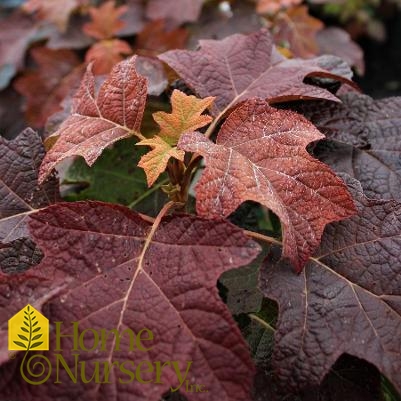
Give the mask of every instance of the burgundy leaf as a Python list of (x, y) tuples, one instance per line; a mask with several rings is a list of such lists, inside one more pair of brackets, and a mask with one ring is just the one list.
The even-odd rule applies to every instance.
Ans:
[(27, 228), (27, 216), (55, 202), (59, 199), (58, 188), (58, 180), (53, 176), (40, 186), (38, 184), (38, 170), (45, 153), (40, 137), (32, 129), (26, 129), (16, 139), (9, 141), (0, 136), (0, 243), (6, 244), (18, 239), (29, 236)]
[(374, 100), (368, 96), (354, 93), (350, 93), (341, 97), (343, 104), (334, 104), (330, 102), (309, 102), (297, 108), (323, 132), (327, 135), (327, 138), (336, 142), (324, 147), (319, 157), (337, 171), (345, 172), (359, 180), (368, 196), (384, 199), (394, 199), (401, 200), (401, 167), (400, 163), (401, 153), (401, 96), (378, 100)]
[(23, 237), (4, 244), (0, 243), (0, 269), (3, 273), (7, 274), (20, 273), (35, 265), (39, 264), (43, 256), (42, 252), (30, 238)]
[(317, 40), (321, 54), (330, 54), (335, 55), (343, 59), (350, 65), (355, 67), (357, 72), (361, 75), (363, 75), (365, 70), (364, 59), (364, 54), (362, 48), (355, 42), (351, 38), (348, 32), (342, 29), (335, 27), (330, 27), (322, 30), (317, 33)]
[[(34, 293), (13, 293), (9, 296), (27, 303), (44, 291), (66, 285), (65, 290), (48, 301), (46, 306), (47, 316), (51, 322), (63, 321), (67, 331), (72, 328), (70, 322), (79, 322), (80, 329), (116, 329), (121, 332), (128, 328), (137, 333), (145, 327), (154, 332), (154, 339), (146, 344), (150, 350), (129, 352), (129, 342), (121, 342), (121, 350), (114, 349), (114, 336), (107, 339), (106, 351), (97, 349), (95, 360), (120, 364), (124, 361), (179, 361), (183, 374), (188, 361), (193, 361), (187, 377), (188, 383), (202, 382), (209, 392), (185, 394), (189, 400), (246, 400), (249, 396), (254, 368), (247, 347), (234, 320), (219, 296), (216, 285), (219, 276), (225, 271), (251, 262), (259, 252), (259, 246), (244, 235), (242, 230), (223, 220), (208, 220), (193, 216), (183, 215), (165, 218), (153, 236), (149, 238), (151, 225), (126, 207), (98, 202), (58, 203), (32, 216), (30, 227), (34, 238), (45, 253), (44, 261), (22, 281), (25, 289), (33, 279), (37, 288)], [(125, 400), (127, 394), (133, 394), (136, 400), (157, 400), (171, 387), (177, 387), (179, 382), (171, 367), (165, 367), (161, 376), (162, 384), (145, 384), (134, 381), (124, 384), (119, 383), (119, 379), (125, 380), (127, 376), (114, 365), (109, 384), (99, 385), (93, 382), (80, 386), (71, 386), (64, 375), (62, 385), (55, 384), (55, 371), (47, 383), (40, 386), (29, 386), (16, 374), (13, 381), (0, 390), (1, 397), (21, 398), (21, 393), (31, 401), (44, 401), (59, 398), (94, 400)], [(62, 338), (61, 343), (64, 357), (69, 365), (74, 363), (71, 338)], [(8, 312), (2, 315), (1, 327), (14, 309), (14, 302), (0, 297), (1, 306)], [(46, 356), (54, 362), (55, 354), (47, 351)], [(44, 275), (51, 278), (51, 282), (37, 280)], [(155, 375), (143, 373), (143, 379), (150, 380)], [(52, 335), (50, 349), (54, 349), (56, 339)], [(143, 255), (145, 241), (150, 241), (149, 246)], [(84, 342), (88, 347), (93, 341), (88, 337)], [(94, 361), (86, 360), (92, 370)], [(11, 369), (5, 364), (4, 370)]]
[(196, 188), (197, 204), (197, 211), (200, 215), (209, 217), (228, 216), (244, 201), (251, 200), (261, 203), (278, 215), (281, 221), (284, 233), (284, 247), (283, 256), (288, 257), (299, 271), (318, 245), (325, 225), (331, 222), (351, 216), (355, 212), (352, 199), (341, 180), (326, 166), (309, 155), (305, 148), (310, 142), (323, 138), (322, 134), (303, 117), (295, 113), (272, 108), (265, 101), (254, 99), (246, 102), (231, 114), (221, 128), (215, 144), (199, 132), (183, 134), (177, 147), (190, 152), (196, 152), (205, 157), (206, 168)]
[(264, 295), (278, 302), (280, 314), (275, 338), (276, 342), (273, 357), (273, 367), (279, 378), (288, 390), (297, 391), (318, 384), (340, 356), (345, 353), (364, 359), (375, 365), (400, 391), (401, 387), (401, 276), (401, 205), (398, 201), (374, 200), (366, 198), (359, 183), (349, 177), (348, 185), (358, 207), (358, 214), (346, 220), (329, 225), (325, 230), (320, 248), (310, 260), (301, 274), (297, 275), (283, 262), (273, 263), (269, 260), (262, 268), (260, 285)]
[(222, 40), (200, 40), (200, 50), (195, 51), (181, 50), (173, 50), (158, 56), (178, 73), (185, 82), (201, 97), (215, 96), (216, 100), (213, 110), (214, 115), (223, 114), (235, 105), (247, 99), (254, 97), (260, 97), (266, 99), (271, 103), (304, 98), (319, 98), (333, 100), (338, 100), (334, 95), (322, 88), (306, 84), (302, 81), (307, 77), (317, 76), (330, 78), (350, 83), (348, 79), (350, 70), (346, 70), (346, 77), (337, 75), (333, 72), (322, 67), (322, 62), (326, 65), (333, 64), (332, 60), (339, 61), (337, 57), (329, 56), (307, 60), (295, 59), (287, 59), (280, 55), (273, 46), (272, 38), (267, 31), (263, 30), (246, 36), (241, 34), (232, 35)]
[(204, 0), (149, 0), (147, 5), (146, 14), (147, 17), (152, 20), (165, 19), (173, 21), (175, 25), (180, 25), (185, 22), (195, 22), (199, 17)]

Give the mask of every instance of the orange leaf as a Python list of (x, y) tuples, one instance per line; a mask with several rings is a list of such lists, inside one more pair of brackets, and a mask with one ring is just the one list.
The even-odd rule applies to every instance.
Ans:
[(323, 23), (319, 20), (309, 15), (307, 6), (299, 6), (289, 9), (284, 13), (280, 13), (275, 19), (273, 29), (273, 34), (275, 43), (281, 46), (284, 46), (290, 49), (292, 54), (296, 57), (307, 58), (315, 56), (318, 52), (319, 48), (316, 37), (317, 33), (324, 27)]
[(108, 1), (100, 6), (99, 8), (91, 7), (89, 11), (92, 21), (85, 24), (84, 23), (83, 30), (87, 35), (99, 40), (112, 38), (125, 26), (124, 22), (120, 20), (120, 17), (126, 13), (129, 7), (125, 6), (115, 7), (114, 1)]
[(142, 146), (151, 146), (153, 149), (142, 157), (138, 165), (144, 169), (146, 174), (149, 187), (153, 184), (162, 172), (166, 169), (168, 160), (173, 157), (181, 161), (184, 161), (184, 152), (176, 149), (176, 146), (182, 134), (186, 132), (195, 130), (204, 126), (212, 121), (212, 117), (201, 114), (213, 103), (214, 97), (208, 97), (204, 99), (199, 99), (194, 96), (189, 96), (178, 90), (174, 90), (171, 97), (172, 109), (172, 113), (161, 112), (157, 112), (153, 114), (154, 119), (160, 127), (160, 132), (152, 138), (143, 140), (136, 144)]
[(258, 13), (263, 14), (273, 14), (283, 9), (302, 3), (302, 0), (258, 0), (256, 9)]
[(114, 65), (123, 60), (122, 55), (127, 55), (132, 53), (132, 49), (127, 42), (118, 39), (114, 39), (110, 40), (103, 40), (99, 42), (94, 44), (87, 52), (85, 58), (86, 62), (94, 61), (93, 72), (96, 75), (108, 74), (112, 69)]
[(147, 177), (148, 186), (150, 187), (166, 169), (168, 161), (171, 156), (181, 161), (184, 161), (185, 152), (170, 145), (157, 135), (152, 138), (143, 140), (136, 145), (150, 146), (153, 149), (143, 156), (138, 164), (138, 166), (144, 169)]
[(172, 113), (161, 112), (157, 112), (153, 114), (154, 119), (161, 128), (159, 136), (165, 139), (172, 145), (176, 145), (181, 135), (187, 131), (193, 131), (206, 125), (212, 121), (212, 117), (201, 114), (214, 102), (214, 97), (208, 97), (203, 99), (199, 99), (194, 96), (189, 96), (178, 90), (174, 90), (171, 97), (172, 109)]

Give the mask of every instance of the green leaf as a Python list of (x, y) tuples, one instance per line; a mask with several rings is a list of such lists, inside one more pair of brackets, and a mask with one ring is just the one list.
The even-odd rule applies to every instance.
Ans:
[(29, 325), (26, 321), (22, 322), (25, 324), (23, 325), (27, 325), (25, 326), (29, 327)]
[(387, 401), (401, 401), (401, 396), (397, 392), (391, 382), (384, 376), (382, 376), (381, 379), (381, 386), (384, 400)]
[(32, 341), (38, 340), (41, 336), (42, 338), (42, 334), (39, 334), (35, 336), (32, 338)]
[(38, 342), (33, 344), (32, 344), (30, 348), (32, 349), (37, 347), (41, 345), (42, 344), (44, 343), (42, 342)]
[(28, 321), (29, 321), (29, 320), (28, 316), (24, 316), (24, 319)]
[(259, 268), (263, 260), (267, 255), (269, 248), (263, 245), (263, 250), (253, 262), (247, 266), (227, 271), (222, 274), (218, 282), (225, 287), (224, 295), (224, 299), (232, 314), (236, 314), (258, 312), (262, 306), (263, 296), (258, 286)]
[(23, 312), (25, 313), (23, 314), (28, 315), (28, 312), (26, 311)]
[(26, 349), (27, 347), (26, 345), (19, 341), (13, 341), (16, 345), (22, 347)]
[(148, 149), (135, 147), (135, 141), (130, 139), (117, 142), (112, 149), (106, 149), (92, 167), (88, 167), (82, 158), (78, 158), (68, 170), (66, 173), (63, 184), (69, 184), (79, 188), (77, 192), (68, 194), (65, 199), (71, 201), (90, 199), (127, 205), (131, 203), (147, 190), (146, 178), (142, 169), (137, 167), (140, 158)]
[(36, 319), (36, 317), (35, 315), (32, 319), (32, 321)]
[(34, 333), (38, 332), (38, 331), (42, 328), (38, 327), (31, 332)]
[(31, 315), (35, 312), (33, 310), (31, 313), (30, 311), (30, 315)]
[(29, 333), (29, 330), (24, 327), (21, 327), (21, 330), (27, 333)]
[(23, 340), (28, 342), (29, 341), (28, 338), (23, 335), (18, 334), (18, 337)]
[(37, 321), (33, 323), (32, 327), (35, 327), (38, 323), (38, 321)]
[(29, 313), (30, 310), (30, 306), (28, 304), (27, 309)]

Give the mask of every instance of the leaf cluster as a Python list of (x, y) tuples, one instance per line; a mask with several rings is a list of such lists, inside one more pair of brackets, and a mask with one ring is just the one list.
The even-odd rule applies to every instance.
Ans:
[[(203, 24), (202, 6), (215, 10), (215, 5), (192, 0), (104, 2), (96, 6), (87, 0), (70, 0), (61, 13), (50, 0), (28, 0), (10, 19), (31, 21), (13, 28), (24, 29), (22, 55), (38, 32), (38, 20), (56, 24), (58, 33), (44, 34), (46, 44), (30, 50), (38, 69), (18, 75), (13, 85), (27, 97), (26, 115), (40, 132), (27, 128), (11, 141), (0, 136), (0, 334), (6, 339), (8, 318), (31, 303), (52, 322), (78, 322), (81, 330), (152, 330), (149, 351), (139, 356), (153, 363), (160, 361), (192, 362), (187, 380), (206, 386), (205, 393), (180, 392), (189, 400), (379, 400), (401, 391), (401, 230), (400, 159), (401, 111), (399, 98), (375, 100), (359, 92), (347, 61), (294, 42), (290, 58), (277, 43), (277, 38), (287, 34), (286, 18), (302, 19), (314, 31), (318, 24), (309, 20), (299, 2), (257, 1), (256, 10), (263, 15), (274, 14), (282, 27), (274, 32), (257, 27), (247, 34), (231, 32), (239, 17), (236, 13), (220, 38), (200, 40), (197, 49), (183, 49), (189, 36), (204, 36), (197, 26), (212, 27), (222, 16)], [(158, 400), (179, 384), (171, 366), (163, 370), (162, 384), (133, 382), (121, 385), (124, 375), (115, 368), (108, 384), (84, 386), (50, 380), (40, 386), (30, 386), (17, 375), (21, 354), (11, 360), (4, 341), (0, 345), (0, 398), (121, 400), (131, 393), (137, 400)], [(39, 347), (42, 335), (32, 312), (27, 310), (15, 344), (29, 351)], [(118, 350), (109, 341), (106, 348), (96, 350), (96, 361), (118, 364), (125, 360), (138, 364), (138, 357), (125, 342)], [(61, 340), (62, 355), (69, 366), (75, 362), (67, 336)], [(245, 8), (255, 18), (254, 4), (232, 6)], [(82, 43), (89, 39), (78, 54), (72, 43)], [(72, 33), (72, 26), (81, 26), (78, 40)], [(8, 60), (16, 71), (21, 60)], [(56, 357), (51, 351), (45, 354), (53, 364)], [(50, 333), (50, 350), (56, 342)], [(82, 340), (91, 349), (91, 338)]]

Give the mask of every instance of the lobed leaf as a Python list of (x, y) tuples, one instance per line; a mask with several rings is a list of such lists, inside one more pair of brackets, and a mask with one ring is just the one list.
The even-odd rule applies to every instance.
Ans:
[(58, 138), (56, 143), (47, 153), (40, 168), (39, 182), (43, 182), (58, 163), (71, 156), (82, 156), (88, 165), (92, 165), (106, 147), (121, 139), (131, 136), (138, 135), (146, 102), (147, 88), (147, 80), (136, 73), (135, 66), (135, 56), (116, 65), (109, 76), (100, 88), (96, 97), (95, 94), (95, 82), (90, 65), (74, 98), (71, 115), (51, 137)]
[(125, 24), (120, 18), (128, 11), (128, 6), (122, 6), (116, 7), (115, 2), (111, 0), (103, 3), (98, 8), (94, 7), (89, 7), (89, 14), (92, 20), (83, 25), (83, 32), (96, 39), (100, 40), (113, 38), (116, 34), (124, 28)]
[(401, 367), (401, 273), (401, 204), (393, 200), (374, 200), (366, 198), (359, 183), (348, 177), (347, 182), (357, 206), (358, 214), (346, 220), (329, 225), (325, 230), (320, 248), (309, 261), (301, 275), (295, 275), (283, 261), (277, 263), (271, 258), (262, 267), (260, 285), (264, 295), (278, 302), (280, 314), (275, 338), (276, 342), (273, 357), (273, 368), (281, 373), (278, 378), (289, 391), (298, 391), (318, 384), (340, 356), (345, 353), (361, 358), (375, 365), (401, 391), (400, 371)]
[(136, 36), (135, 45), (137, 51), (145, 56), (153, 56), (171, 49), (179, 49), (184, 48), (190, 32), (184, 28), (168, 29), (168, 26), (165, 20), (159, 19), (148, 23), (140, 33)]
[[(304, 58), (312, 57), (318, 54), (319, 47), (317, 41), (317, 33), (322, 30), (324, 24), (318, 19), (311, 16), (306, 5), (301, 5), (289, 9), (284, 13), (278, 14), (273, 23), (273, 36), (276, 44), (288, 48), (293, 56)], [(328, 55), (333, 53), (324, 53)]]
[[(248, 398), (252, 382), (253, 368), (248, 349), (231, 314), (219, 297), (216, 285), (218, 277), (225, 271), (248, 263), (259, 253), (259, 246), (244, 235), (242, 230), (223, 220), (208, 220), (193, 216), (182, 215), (165, 218), (153, 236), (149, 238), (150, 224), (125, 207), (97, 202), (58, 203), (34, 215), (30, 223), (32, 234), (46, 254), (41, 265), (34, 269), (36, 276), (52, 277), (51, 281), (35, 282), (37, 295), (63, 284), (65, 289), (48, 299), (46, 310), (49, 321), (79, 322), (80, 330), (87, 328), (124, 331), (128, 327), (136, 333), (146, 327), (154, 333), (155, 339), (147, 343), (151, 349), (145, 352), (129, 352), (129, 342), (121, 342), (121, 349), (114, 349), (113, 335), (107, 339), (106, 351), (97, 350), (96, 361), (113, 362), (147, 360), (152, 362), (174, 360), (185, 366), (187, 361), (193, 361), (188, 378), (189, 382), (201, 381), (209, 391), (204, 393), (187, 393), (188, 400), (243, 400)], [(178, 380), (169, 366), (162, 373), (162, 384), (126, 383), (122, 392), (119, 381), (123, 374), (114, 365), (109, 384), (100, 386), (93, 382), (73, 389), (75, 396), (89, 401), (103, 399), (113, 394), (114, 400), (123, 400), (128, 391), (138, 400), (158, 400), (169, 387), (178, 385)], [(66, 382), (55, 384), (53, 378), (41, 386), (30, 386), (16, 378), (0, 390), (0, 394), (16, 397), (29, 393), (29, 400), (43, 400), (43, 393), (49, 399), (71, 395), (71, 386)], [(60, 344), (67, 364), (74, 364), (70, 338), (63, 338)], [(34, 278), (30, 276), (21, 277), (21, 287), (14, 289), (25, 302), (31, 294), (20, 291), (26, 286), (32, 285)], [(15, 306), (11, 302), (14, 294), (7, 299), (0, 298), (1, 306), (7, 311)], [(87, 336), (84, 340), (86, 347), (94, 342)], [(55, 354), (47, 353), (47, 357), (54, 363)], [(55, 337), (51, 336), (50, 350), (54, 348)], [(150, 241), (147, 251), (143, 254), (145, 241)], [(6, 313), (0, 323), (0, 327), (6, 325)], [(11, 367), (5, 364), (1, 374)], [(87, 360), (90, 369), (94, 361)]]
[(124, 59), (123, 55), (127, 55), (132, 53), (132, 49), (126, 41), (117, 39), (112, 39), (110, 40), (103, 40), (96, 43), (91, 46), (88, 50), (85, 56), (85, 61), (89, 63), (89, 62), (93, 62), (93, 66), (92, 70), (95, 75), (102, 75), (109, 74), (113, 67)]
[(168, 161), (171, 157), (184, 162), (184, 152), (175, 148), (180, 137), (184, 132), (195, 130), (204, 126), (211, 122), (212, 118), (206, 115), (202, 115), (206, 108), (212, 105), (214, 98), (209, 97), (204, 99), (199, 99), (194, 96), (189, 96), (178, 90), (174, 90), (171, 97), (172, 113), (161, 112), (157, 112), (152, 115), (154, 119), (160, 127), (160, 132), (154, 137), (140, 141), (136, 144), (144, 147), (144, 145), (152, 147), (152, 150), (142, 157), (138, 166), (143, 168), (147, 176), (148, 186), (151, 186), (165, 170), (167, 166)]
[(401, 151), (401, 97), (394, 97), (378, 100), (374, 100), (366, 95), (351, 93), (341, 96), (342, 104), (335, 104), (327, 102), (311, 102), (297, 108), (324, 133), (331, 142), (318, 154), (320, 159), (337, 171), (347, 173), (360, 181), (368, 196), (383, 199), (394, 199), (401, 200), (401, 167), (400, 163)]
[(330, 56), (324, 56), (308, 60), (294, 59), (287, 59), (280, 55), (274, 47), (270, 34), (265, 29), (247, 36), (240, 34), (234, 34), (222, 40), (200, 40), (200, 49), (196, 51), (180, 50), (168, 51), (158, 57), (165, 62), (178, 73), (183, 80), (201, 97), (214, 96), (216, 99), (212, 111), (214, 115), (223, 114), (234, 106), (250, 98), (257, 97), (267, 99), (269, 103), (300, 99), (319, 98), (338, 101), (336, 97), (326, 90), (322, 88), (303, 83), (306, 77), (319, 76), (338, 80), (352, 84), (348, 79), (352, 74), (349, 68), (340, 63), (338, 58)]
[(41, 140), (37, 133), (30, 129), (26, 129), (13, 140), (9, 141), (0, 136), (0, 271), (11, 272), (24, 270), (38, 263), (43, 255), (30, 238), (27, 226), (27, 217), (38, 210), (59, 200), (58, 181), (54, 176), (49, 177), (40, 187), (38, 183), (38, 170), (45, 153)]
[(298, 114), (272, 108), (263, 100), (254, 99), (246, 102), (231, 113), (223, 125), (214, 144), (198, 132), (183, 134), (177, 148), (190, 152), (197, 152), (205, 158), (206, 167), (196, 187), (197, 209), (198, 214), (211, 218), (219, 216), (228, 216), (244, 201), (251, 200), (261, 203), (270, 209), (280, 218), (284, 234), (283, 256), (290, 259), (297, 271), (301, 271), (308, 258), (315, 250), (319, 244), (324, 227), (330, 222), (343, 219), (354, 214), (355, 210), (352, 199), (344, 184), (328, 167), (309, 155), (305, 148), (311, 142), (324, 137), (310, 122)]

